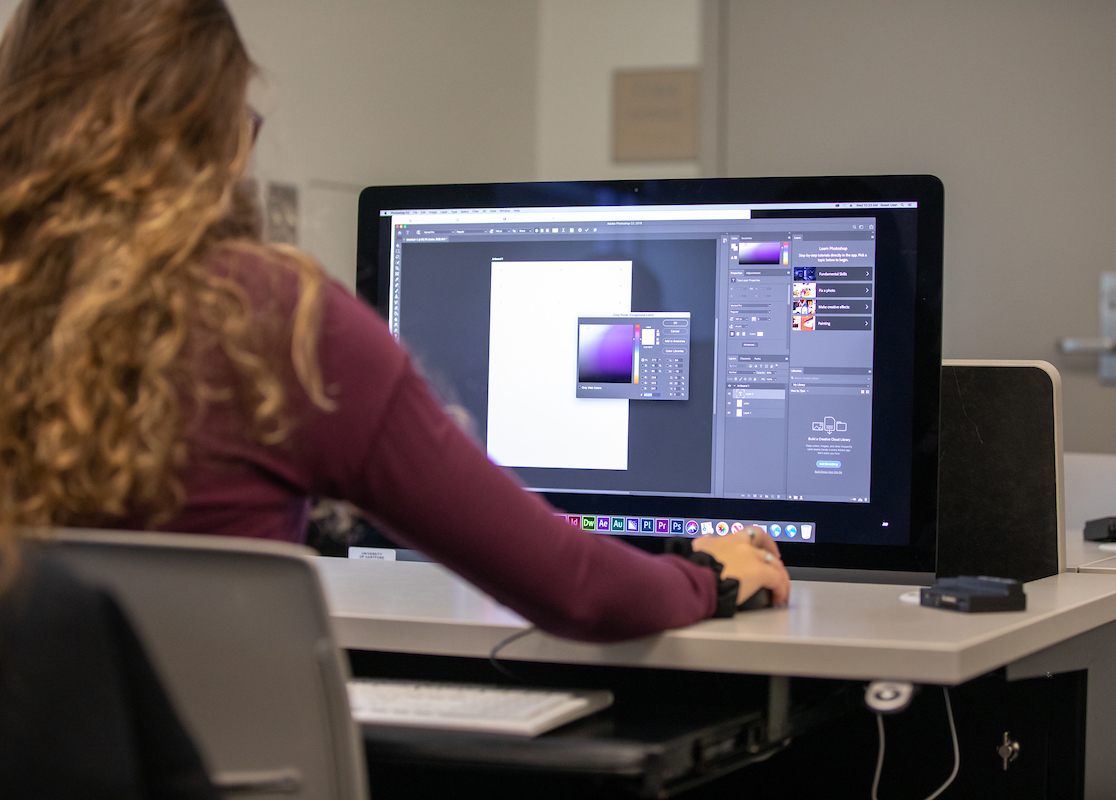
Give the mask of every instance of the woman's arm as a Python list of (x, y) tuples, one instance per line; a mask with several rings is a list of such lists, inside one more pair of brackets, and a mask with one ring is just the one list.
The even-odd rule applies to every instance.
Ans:
[(315, 413), (297, 435), (300, 460), (307, 465), (315, 492), (353, 501), (389, 526), (393, 535), (428, 554), (549, 632), (583, 640), (620, 640), (683, 626), (712, 615), (716, 602), (716, 576), (710, 569), (696, 566), (677, 556), (653, 556), (609, 537), (580, 531), (554, 515), (556, 511), (536, 495), (525, 491), (470, 441), (438, 406), (380, 319), (362, 303), (335, 286), (326, 307), (320, 350), (324, 377), (339, 406), (334, 413)]

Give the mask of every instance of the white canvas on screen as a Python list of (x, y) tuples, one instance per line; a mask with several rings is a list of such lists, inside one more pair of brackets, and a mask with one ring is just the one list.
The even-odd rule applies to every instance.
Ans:
[(580, 399), (576, 397), (578, 316), (604, 316), (631, 311), (632, 263), (628, 261), (493, 262), (491, 276), (487, 448), (491, 460), (509, 467), (563, 468), (627, 470), (628, 434), (628, 399)]

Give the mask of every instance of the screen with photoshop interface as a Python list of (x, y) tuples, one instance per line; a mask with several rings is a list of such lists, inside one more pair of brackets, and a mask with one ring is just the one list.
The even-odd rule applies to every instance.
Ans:
[(868, 207), (854, 215), (826, 213), (837, 204), (804, 204), (799, 209), (726, 206), (399, 210), (381, 212), (391, 220), (388, 322), (438, 382), (451, 387), (470, 414), (492, 460), (516, 471), (529, 488), (550, 492), (862, 503), (872, 499), (873, 354), (875, 345), (876, 217)]

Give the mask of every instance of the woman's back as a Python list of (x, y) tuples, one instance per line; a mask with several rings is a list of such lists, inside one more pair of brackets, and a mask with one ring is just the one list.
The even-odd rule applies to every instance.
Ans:
[(24, 0), (0, 43), (0, 329), (0, 593), (15, 571), (14, 532), (20, 526), (126, 527), (300, 539), (311, 494), (347, 500), (371, 512), (395, 540), (418, 547), (550, 632), (594, 641), (632, 638), (732, 611), (733, 601), (766, 586), (781, 603), (790, 587), (773, 543), (761, 532), (735, 543), (717, 542), (727, 574), (741, 578), (739, 592), (707, 567), (673, 556), (658, 557), (566, 525), (539, 496), (525, 492), (443, 414), (397, 343), (371, 310), (330, 282), (310, 258), (263, 245), (237, 203), (259, 119), (246, 103), (251, 62), (223, 0)]

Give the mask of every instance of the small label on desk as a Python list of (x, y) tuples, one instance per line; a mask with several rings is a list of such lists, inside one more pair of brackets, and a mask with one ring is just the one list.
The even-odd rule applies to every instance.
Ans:
[(386, 561), (396, 561), (396, 553), (395, 549), (387, 548), (349, 547), (347, 556), (351, 559), (360, 559)]

